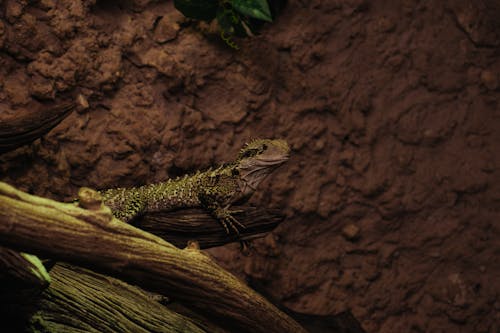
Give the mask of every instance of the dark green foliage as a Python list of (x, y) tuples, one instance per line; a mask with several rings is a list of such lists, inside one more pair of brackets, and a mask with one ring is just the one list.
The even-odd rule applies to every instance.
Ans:
[(267, 0), (232, 0), (231, 3), (234, 9), (244, 15), (265, 21), (272, 22), (271, 14)]
[(243, 25), (244, 24), (242, 18), (238, 16), (238, 14), (231, 8), (224, 8), (222, 7), (218, 10), (216, 18), (219, 25), (223, 34), (225, 35), (243, 37), (248, 34)]
[(217, 9), (220, 3), (216, 0), (174, 0), (174, 4), (175, 8), (188, 17), (195, 19), (209, 21), (213, 20), (216, 16)]
[(263, 21), (272, 22), (272, 18), (271, 11), (267, 0), (174, 0), (175, 8), (182, 12), (186, 17), (209, 22), (216, 19), (221, 30), (221, 37), (225, 40), (227, 44), (234, 48), (238, 48), (232, 40), (233, 36), (243, 37), (246, 36), (252, 36), (259, 25), (259, 21)]

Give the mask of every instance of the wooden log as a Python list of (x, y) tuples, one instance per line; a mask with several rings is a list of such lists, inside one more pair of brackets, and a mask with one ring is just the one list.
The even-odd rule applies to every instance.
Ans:
[(264, 236), (275, 228), (284, 220), (284, 216), (277, 210), (267, 209), (259, 209), (255, 207), (241, 206), (237, 207), (231, 207), (236, 211), (242, 211), (234, 215), (236, 219), (246, 227), (244, 228), (239, 228), (239, 234), (234, 233), (228, 234), (218, 221), (209, 214), (205, 210), (196, 208), (188, 209), (183, 209), (167, 212), (150, 213), (134, 221), (133, 225), (141, 229), (156, 235), (176, 246), (180, 248), (186, 247), (189, 241), (193, 240), (197, 241), (201, 249), (218, 246), (237, 241), (247, 241)]
[(5, 111), (0, 114), (0, 153), (4, 153), (30, 143), (46, 134), (68, 116), (75, 108), (84, 109), (88, 108), (88, 103), (83, 95), (78, 95), (74, 101), (69, 101), (43, 104), (38, 102), (33, 102), (28, 106), (6, 115)]
[(106, 332), (125, 333), (134, 332), (138, 333), (173, 332), (200, 333), (213, 332), (221, 333), (226, 332), (218, 327), (205, 322), (196, 321), (176, 313), (154, 300), (143, 290), (111, 277), (96, 273), (86, 269), (66, 264), (57, 264), (51, 271), (52, 283), (41, 295), (36, 313), (32, 315), (27, 328), (24, 329), (28, 332), (82, 332), (97, 333)]
[(235, 277), (222, 269), (194, 246), (181, 250), (158, 237), (127, 224), (112, 217), (111, 211), (100, 203), (100, 197), (96, 191), (81, 189), (78, 202), (86, 209), (27, 194), (8, 185), (0, 182), (0, 243), (19, 251), (34, 253), (88, 267), (94, 270), (115, 276), (150, 291), (174, 298), (188, 307), (200, 311), (212, 320), (224, 323), (224, 328), (241, 332), (306, 332), (301, 326)]

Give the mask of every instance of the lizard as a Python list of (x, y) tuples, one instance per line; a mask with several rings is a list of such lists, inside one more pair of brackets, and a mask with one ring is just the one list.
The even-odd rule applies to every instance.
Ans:
[(222, 224), (227, 234), (230, 234), (230, 229), (239, 234), (238, 227), (245, 228), (232, 214), (239, 212), (230, 209), (231, 205), (243, 203), (249, 199), (262, 181), (278, 167), (289, 159), (290, 149), (286, 141), (279, 139), (256, 139), (244, 145), (233, 162), (223, 164), (217, 167), (161, 182), (137, 187), (108, 189), (100, 191), (104, 204), (110, 207), (115, 217), (124, 221), (128, 222), (141, 215), (152, 212), (167, 211), (183, 208), (201, 207), (205, 209)]

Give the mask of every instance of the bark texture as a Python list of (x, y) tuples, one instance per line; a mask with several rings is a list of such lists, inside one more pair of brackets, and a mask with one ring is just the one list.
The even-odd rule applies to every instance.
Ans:
[(305, 332), (298, 324), (230, 274), (221, 269), (207, 256), (194, 247), (181, 250), (155, 236), (113, 218), (110, 209), (97, 203), (97, 193), (88, 189), (80, 191), (79, 201), (86, 209), (27, 194), (0, 182), (0, 242), (16, 250), (37, 253), (56, 259), (83, 265), (120, 278), (143, 287), (148, 290), (173, 298), (214, 318), (224, 319), (225, 325), (247, 332)]
[(225, 231), (221, 224), (203, 209), (186, 209), (169, 212), (162, 212), (147, 214), (132, 223), (134, 226), (158, 236), (172, 244), (180, 248), (186, 247), (191, 240), (195, 240), (201, 249), (224, 245), (230, 242), (241, 241), (250, 241), (254, 239), (263, 237), (274, 229), (283, 221), (284, 217), (277, 209), (260, 209), (253, 207), (234, 206), (233, 209), (240, 212), (233, 215), (246, 227), (241, 229), (239, 234), (232, 233), (228, 235)]
[(126, 333), (135, 332), (139, 333), (162, 332), (188, 333), (223, 332), (222, 329), (202, 323), (196, 324), (190, 319), (171, 311), (155, 300), (147, 293), (136, 287), (127, 284), (117, 279), (67, 264), (57, 264), (50, 272), (52, 279), (50, 287), (41, 294), (38, 301), (36, 311), (32, 316), (28, 328), (29, 332), (82, 332), (96, 333), (107, 332)]

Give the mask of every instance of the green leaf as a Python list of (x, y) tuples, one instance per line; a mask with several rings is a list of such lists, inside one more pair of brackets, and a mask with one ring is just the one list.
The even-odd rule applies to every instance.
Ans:
[(219, 25), (221, 29), (225, 35), (230, 35), (240, 37), (245, 37), (253, 34), (248, 34), (244, 27), (241, 14), (237, 12), (232, 8), (227, 9), (220, 7), (217, 13), (217, 20)]
[(222, 31), (227, 34), (234, 34), (234, 24), (237, 19), (235, 15), (234, 11), (226, 9), (220, 7), (218, 11), (217, 12), (217, 21)]
[(187, 17), (200, 20), (210, 21), (214, 19), (216, 15), (218, 4), (217, 0), (174, 0), (174, 7)]
[(232, 7), (242, 14), (258, 19), (270, 22), (272, 22), (272, 18), (269, 6), (267, 0), (231, 0)]

